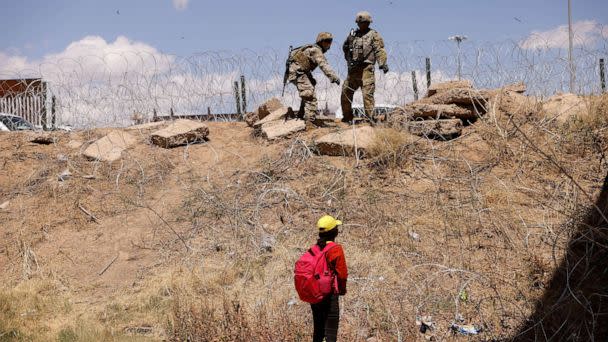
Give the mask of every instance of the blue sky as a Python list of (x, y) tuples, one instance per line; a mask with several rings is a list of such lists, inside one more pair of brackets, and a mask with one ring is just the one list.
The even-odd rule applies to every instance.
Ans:
[[(462, 49), (462, 75), (479, 87), (496, 87), (515, 82), (525, 82), (531, 94), (549, 95), (568, 88), (569, 67), (567, 61), (567, 0), (374, 0), (247, 1), (167, 0), (0, 0), (0, 21), (6, 29), (0, 32), (0, 78), (42, 77), (58, 100), (61, 121), (83, 127), (127, 124), (132, 113), (137, 112), (149, 116), (155, 109), (161, 114), (173, 109), (178, 113), (202, 113), (209, 107), (214, 113), (234, 111), (233, 82), (243, 75), (247, 77), (248, 103), (253, 106), (272, 96), (281, 96), (282, 78), (288, 46), (312, 43), (319, 31), (333, 32), (337, 43), (326, 56), (341, 78), (346, 77), (346, 65), (340, 53), (340, 44), (354, 25), (355, 13), (362, 10), (370, 11), (374, 19), (373, 26), (385, 37), (390, 73), (377, 73), (376, 102), (399, 105), (414, 99), (411, 72), (417, 73), (419, 89), (425, 90), (424, 74), (425, 57), (431, 57), (433, 67), (432, 80), (438, 82), (455, 78), (457, 69), (457, 48), (447, 37), (461, 33), (470, 37)], [(596, 92), (599, 86), (596, 60), (608, 57), (608, 0), (572, 0), (575, 37), (574, 63), (576, 67), (577, 92)], [(319, 105), (335, 110), (339, 107), (339, 89), (317, 71)], [(287, 105), (298, 106), (298, 97), (294, 86), (288, 86), (283, 100)]]
[[(358, 10), (369, 10), (375, 18), (374, 26), (384, 35), (386, 42), (440, 41), (455, 33), (467, 34), (471, 39), (482, 41), (501, 41), (507, 39), (519, 40), (534, 31), (544, 31), (567, 23), (567, 0), (454, 1), (450, 0), (379, 0), (373, 1), (347, 0), (297, 2), (280, 0), (258, 1), (154, 0), (53, 0), (0, 1), (0, 21), (6, 29), (0, 32), (0, 51), (38, 59), (46, 54), (60, 52), (71, 43), (91, 34), (112, 42), (119, 36), (146, 43), (162, 52), (186, 56), (203, 51), (255, 49), (270, 47), (278, 49), (312, 40), (317, 32), (326, 30), (335, 34), (340, 42), (354, 24), (352, 19)], [(608, 24), (608, 0), (573, 0), (573, 21), (592, 20), (600, 24)]]

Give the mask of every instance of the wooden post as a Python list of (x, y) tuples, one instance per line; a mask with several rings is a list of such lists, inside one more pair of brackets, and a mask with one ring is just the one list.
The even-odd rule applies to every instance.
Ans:
[(418, 93), (418, 89), (417, 84), (415, 71), (413, 71), (411, 72), (412, 76), (412, 83), (414, 94), (414, 99), (417, 100), (419, 99)]
[(600, 77), (602, 93), (606, 91), (606, 87), (605, 72), (604, 59), (602, 58), (599, 59)]
[(238, 81), (234, 81), (234, 93), (236, 104), (236, 112), (237, 114), (241, 114), (240, 96), (241, 96), (239, 92), (239, 86)]
[(211, 112), (210, 107), (207, 107), (207, 115), (211, 115)]
[(426, 60), (426, 73), (427, 85), (427, 89), (430, 88), (431, 84), (431, 61), (429, 57), (427, 57)]
[(246, 89), (245, 82), (245, 76), (243, 75), (241, 75), (241, 79), (240, 77), (241, 83), (242, 107), (242, 113), (246, 113), (247, 111)]
[(56, 98), (53, 94), (52, 98), (51, 109), (51, 123), (53, 128), (56, 128)]
[(157, 122), (158, 121), (158, 117), (156, 108), (154, 108), (153, 111), (153, 122)]
[(170, 109), (170, 117), (172, 120), (174, 116), (174, 112), (172, 106)]

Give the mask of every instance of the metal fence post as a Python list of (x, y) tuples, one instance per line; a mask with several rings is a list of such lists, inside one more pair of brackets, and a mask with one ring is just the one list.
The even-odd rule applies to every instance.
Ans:
[(245, 76), (243, 75), (241, 75), (241, 79), (240, 77), (241, 82), (242, 106), (242, 113), (246, 113), (247, 111), (246, 89), (245, 82)]
[(606, 90), (605, 69), (604, 60), (605, 59), (601, 58), (599, 60), (600, 76), (601, 86), (602, 92), (605, 92)]
[(427, 89), (430, 88), (431, 84), (431, 61), (429, 57), (427, 57), (426, 60), (426, 73), (427, 85)]
[(234, 81), (234, 93), (236, 104), (236, 113), (238, 114), (242, 114), (241, 111), (240, 99), (241, 95), (239, 91), (239, 86), (238, 81)]
[(51, 109), (51, 124), (53, 128), (56, 128), (56, 98), (53, 94), (52, 98)]
[(414, 93), (414, 99), (417, 100), (418, 100), (419, 96), (418, 95), (418, 89), (417, 84), (415, 71), (413, 71), (411, 72), (412, 78), (412, 85)]

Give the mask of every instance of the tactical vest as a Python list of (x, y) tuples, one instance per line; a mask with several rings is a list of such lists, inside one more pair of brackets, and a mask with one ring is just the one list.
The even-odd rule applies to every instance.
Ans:
[(351, 33), (348, 37), (348, 47), (351, 53), (352, 63), (357, 64), (369, 63), (373, 64), (376, 62), (376, 58), (373, 46), (376, 33), (372, 28), (366, 34), (360, 37), (355, 34), (355, 32)]
[(316, 44), (309, 44), (295, 49), (292, 53), (292, 58), (291, 56), (292, 61), (297, 63), (301, 68), (302, 70), (306, 72), (314, 70), (317, 66), (311, 59), (304, 51), (309, 48), (313, 47)]

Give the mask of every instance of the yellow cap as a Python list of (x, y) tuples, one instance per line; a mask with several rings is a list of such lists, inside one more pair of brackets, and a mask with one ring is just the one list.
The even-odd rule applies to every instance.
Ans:
[(317, 223), (318, 228), (321, 233), (329, 231), (333, 229), (337, 226), (342, 224), (342, 221), (338, 220), (333, 217), (329, 215), (325, 215), (319, 219)]

